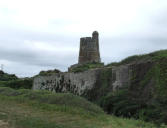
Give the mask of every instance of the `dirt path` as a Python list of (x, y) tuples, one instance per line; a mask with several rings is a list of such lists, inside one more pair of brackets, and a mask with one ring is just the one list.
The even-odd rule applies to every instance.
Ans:
[(1, 120), (0, 121), (0, 128), (9, 128), (9, 127), (8, 123)]

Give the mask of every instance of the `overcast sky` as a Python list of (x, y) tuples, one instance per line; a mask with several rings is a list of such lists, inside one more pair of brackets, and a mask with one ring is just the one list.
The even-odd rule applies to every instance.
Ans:
[(95, 29), (99, 32), (100, 40), (100, 45), (101, 59), (105, 64), (116, 61), (118, 61), (130, 55), (148, 53), (156, 50), (167, 49), (167, 0), (0, 0), (0, 64), (4, 64), (4, 72), (13, 73), (21, 77), (32, 76), (38, 73), (42, 70), (54, 69), (57, 68), (65, 72), (70, 65), (77, 63), (79, 50), (79, 41), (81, 37), (90, 37), (92, 33)]

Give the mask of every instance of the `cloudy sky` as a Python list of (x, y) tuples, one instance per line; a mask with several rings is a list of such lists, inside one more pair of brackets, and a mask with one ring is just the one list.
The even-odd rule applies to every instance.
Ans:
[(21, 77), (32, 76), (38, 73), (42, 70), (55, 69), (55, 68), (66, 71), (69, 66), (78, 62), (79, 43), (80, 37), (90, 36), (95, 29), (100, 33), (100, 45), (101, 59), (106, 64), (111, 62), (118, 61), (130, 55), (148, 53), (156, 50), (167, 49), (167, 0), (0, 0), (0, 64), (4, 64), (4, 72), (13, 73)]

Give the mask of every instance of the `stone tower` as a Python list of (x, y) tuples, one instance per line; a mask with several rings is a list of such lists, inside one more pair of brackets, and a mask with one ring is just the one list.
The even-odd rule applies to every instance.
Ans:
[(92, 33), (92, 37), (88, 37), (80, 38), (80, 45), (79, 58), (79, 62), (77, 63), (81, 64), (95, 62), (100, 63), (101, 61), (100, 57), (99, 44), (99, 35), (97, 31), (95, 31)]

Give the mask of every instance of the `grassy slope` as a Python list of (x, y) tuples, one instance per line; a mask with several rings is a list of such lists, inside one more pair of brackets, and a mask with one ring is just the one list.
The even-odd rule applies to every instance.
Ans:
[(158, 61), (163, 58), (167, 58), (167, 50), (162, 50), (154, 52), (148, 54), (136, 55), (130, 56), (126, 58), (119, 62), (114, 62), (107, 65), (105, 66), (107, 67), (114, 66), (118, 66), (124, 64), (129, 64), (129, 63), (142, 61), (142, 62), (150, 60), (154, 61)]
[(4, 88), (0, 87), (0, 121), (8, 122), (10, 128), (67, 128), (156, 128), (152, 124), (141, 122), (143, 121), (137, 121), (128, 119), (124, 119), (106, 115), (99, 107), (95, 105), (80, 97), (75, 96), (71, 94), (55, 94), (45, 91), (18, 90), (17, 91), (9, 88)]
[(118, 63), (112, 63), (108, 65), (106, 65), (107, 67), (118, 66), (124, 64), (134, 63), (135, 64), (142, 62), (142, 63), (150, 61), (153, 62), (153, 66), (151, 66), (149, 70), (144, 75), (142, 79), (138, 77), (139, 71), (137, 73), (134, 69), (133, 73), (135, 75), (131, 77), (131, 85), (127, 86), (124, 91), (123, 89), (119, 90), (115, 93), (110, 93), (105, 95), (104, 99), (101, 99), (103, 108), (110, 113), (114, 114), (118, 116), (128, 116), (136, 118), (139, 118), (143, 120), (153, 122), (158, 124), (167, 123), (167, 83), (167, 50), (160, 50), (162, 51), (157, 51), (149, 54), (132, 56), (125, 59)]

